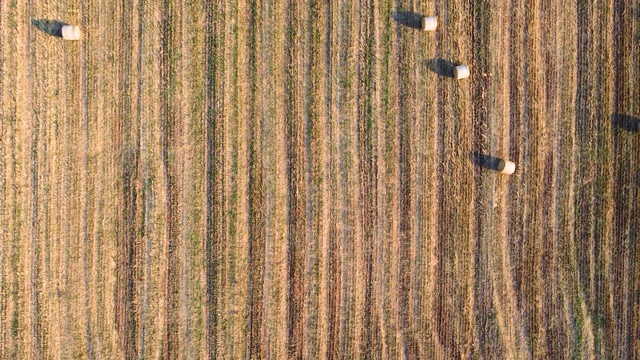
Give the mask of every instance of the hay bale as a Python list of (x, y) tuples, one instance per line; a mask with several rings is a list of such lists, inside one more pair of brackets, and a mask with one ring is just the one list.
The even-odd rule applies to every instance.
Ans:
[(470, 76), (470, 72), (468, 66), (464, 65), (458, 65), (460, 66), (455, 66), (453, 69), (453, 75), (455, 79), (462, 79), (466, 78)]
[(516, 167), (515, 163), (512, 162), (507, 160), (500, 160), (499, 164), (497, 169), (500, 173), (509, 175), (514, 173)]
[(437, 27), (437, 17), (433, 16), (431, 17), (423, 17), (422, 20), (422, 27), (423, 31), (435, 31)]
[(62, 28), (62, 37), (66, 40), (79, 40), (80, 38), (80, 31), (79, 27), (71, 25), (64, 25)]

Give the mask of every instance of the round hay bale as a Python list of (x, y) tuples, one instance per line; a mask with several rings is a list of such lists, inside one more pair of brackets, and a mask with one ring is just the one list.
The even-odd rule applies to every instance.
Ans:
[(62, 37), (66, 40), (79, 40), (80, 38), (80, 31), (79, 27), (71, 25), (64, 25), (62, 28)]
[(470, 72), (468, 66), (464, 65), (458, 65), (460, 66), (455, 66), (453, 69), (453, 74), (454, 78), (459, 80), (462, 79), (466, 78), (470, 76)]
[(505, 160), (500, 160), (499, 164), (497, 169), (500, 173), (510, 175), (511, 173), (512, 175), (515, 170), (516, 166), (513, 162)]
[(437, 17), (433, 16), (431, 17), (423, 17), (422, 20), (422, 27), (423, 31), (432, 31), (436, 30), (437, 26)]

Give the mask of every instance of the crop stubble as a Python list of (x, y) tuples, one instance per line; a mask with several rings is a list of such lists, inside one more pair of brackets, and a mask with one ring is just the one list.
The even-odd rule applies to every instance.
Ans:
[[(0, 157), (0, 268), (0, 357), (260, 357), (483, 357), (638, 356), (640, 277), (638, 273), (638, 133), (617, 124), (612, 114), (638, 118), (639, 3), (619, 0), (584, 4), (578, 1), (439, 1), (427, 4), (387, 1), (226, 1), (205, 3), (139, 0), (129, 3), (40, 4), (7, 0), (0, 8), (0, 83), (2, 87)], [(67, 43), (42, 33), (28, 22), (43, 16), (83, 25), (83, 40)], [(476, 166), (469, 160), (474, 150), (515, 160), (517, 172), (507, 178)], [(433, 58), (471, 64), (472, 78), (457, 82), (429, 71), (426, 65)], [(436, 34), (414, 30), (393, 20), (400, 11), (440, 16)]]

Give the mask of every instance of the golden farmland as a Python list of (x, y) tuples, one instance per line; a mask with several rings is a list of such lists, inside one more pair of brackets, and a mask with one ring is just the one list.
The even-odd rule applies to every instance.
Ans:
[[(367, 1), (363, 0), (63, 1), (5, 0), (0, 5), (0, 358), (401, 358), (640, 358), (640, 254), (638, 205), (640, 201), (640, 1), (506, 0)], [(481, 154), (510, 159), (518, 165), (513, 176), (501, 175), (475, 164)], [(81, 26), (82, 40), (69, 42), (46, 33), (49, 19)], [(413, 27), (422, 15), (438, 15), (438, 30), (426, 33)], [(447, 76), (453, 64), (469, 64), (471, 77), (459, 82)]]

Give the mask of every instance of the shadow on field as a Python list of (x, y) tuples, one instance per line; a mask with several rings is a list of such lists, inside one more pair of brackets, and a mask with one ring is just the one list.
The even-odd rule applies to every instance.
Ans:
[(410, 28), (417, 29), (421, 29), (422, 25), (421, 21), (423, 16), (419, 14), (414, 12), (400, 11), (394, 11), (392, 14), (392, 18), (399, 24)]
[(435, 58), (427, 61), (427, 68), (431, 71), (435, 73), (439, 76), (453, 78), (453, 69), (455, 65), (452, 61), (440, 58)]
[(57, 37), (62, 37), (62, 27), (69, 24), (57, 20), (37, 19), (32, 19), (31, 24), (41, 31), (50, 35)]
[(473, 152), (470, 156), (471, 160), (474, 164), (487, 169), (498, 171), (498, 166), (501, 159), (496, 157), (478, 152)]
[(628, 115), (620, 114), (612, 114), (611, 118), (613, 125), (624, 130), (632, 132), (640, 132), (640, 118)]

